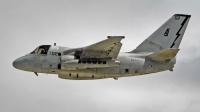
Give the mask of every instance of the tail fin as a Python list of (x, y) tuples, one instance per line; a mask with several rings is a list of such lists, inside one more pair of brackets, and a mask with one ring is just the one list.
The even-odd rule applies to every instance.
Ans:
[(165, 49), (170, 48), (174, 48), (178, 49), (182, 39), (188, 23), (191, 16), (192, 15), (176, 14), (175, 14), (151, 35), (138, 46), (135, 50), (131, 51), (132, 53), (135, 52), (156, 52)]

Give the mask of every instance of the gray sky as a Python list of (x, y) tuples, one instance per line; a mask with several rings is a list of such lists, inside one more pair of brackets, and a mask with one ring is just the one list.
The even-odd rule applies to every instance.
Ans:
[[(199, 112), (200, 108), (200, 76), (199, 72), (200, 60), (200, 54), (199, 45), (200, 39), (199, 24), (200, 13), (199, 0), (162, 0), (164, 1), (156, 0), (152, 1), (148, 0), (86, 0), (24, 0), (0, 0), (0, 44), (1, 48), (0, 65), (0, 110), (3, 112), (34, 112), (38, 111), (59, 112), (69, 111), (74, 112), (103, 112), (108, 112), (112, 111), (119, 112), (159, 112)], [(40, 45), (57, 43), (57, 45), (69, 47), (82, 47), (107, 38), (108, 35), (123, 35), (126, 37), (123, 41), (122, 52), (130, 51), (136, 47), (175, 13), (192, 15), (182, 42), (180, 48), (176, 65), (173, 72), (168, 71), (164, 72), (141, 76), (122, 78), (116, 81), (112, 79), (97, 80), (89, 81), (79, 81), (59, 79), (56, 75), (39, 74), (37, 78), (33, 73), (18, 70), (12, 67), (12, 62), (17, 58), (30, 52)]]

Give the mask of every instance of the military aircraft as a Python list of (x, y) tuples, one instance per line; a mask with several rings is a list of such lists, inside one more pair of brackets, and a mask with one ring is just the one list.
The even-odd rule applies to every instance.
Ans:
[(123, 43), (119, 42), (126, 37), (122, 36), (108, 36), (108, 38), (104, 40), (88, 46), (79, 48), (72, 48), (64, 47), (53, 45), (42, 45), (38, 47), (30, 53), (17, 59), (13, 62), (13, 66), (18, 69), (26, 71), (33, 72), (38, 76), (38, 73), (57, 74), (59, 78), (65, 79), (82, 80), (98, 79), (113, 78), (117, 80), (120, 77), (136, 76), (141, 75), (159, 72), (168, 70), (173, 71), (173, 68), (176, 62), (176, 56), (179, 50), (179, 47), (191, 15), (179, 14), (175, 14), (151, 35), (145, 40), (135, 49), (129, 52), (119, 52)]

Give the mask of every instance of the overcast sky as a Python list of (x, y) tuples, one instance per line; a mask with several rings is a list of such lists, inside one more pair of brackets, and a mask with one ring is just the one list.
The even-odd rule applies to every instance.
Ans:
[[(0, 0), (0, 63), (0, 111), (5, 112), (71, 112), (137, 112), (199, 112), (200, 108), (200, 50), (199, 46), (200, 40), (199, 20), (200, 16), (200, 0), (120, 0), (31, 0)], [(107, 38), (107, 36), (126, 36), (122, 41), (123, 45), (121, 52), (131, 51), (173, 15), (178, 13), (181, 14), (188, 14), (192, 15), (181, 44), (177, 58), (177, 64), (175, 65), (174, 72), (169, 71), (158, 73), (140, 76), (121, 78), (117, 80), (111, 79), (94, 80), (90, 81), (86, 80), (82, 81), (60, 79), (55, 75), (41, 74), (37, 77), (32, 73), (19, 70), (13, 68), (12, 63), (15, 59), (32, 51), (40, 45), (47, 44), (53, 45), (55, 43), (60, 46), (73, 47), (80, 47), (92, 44)]]

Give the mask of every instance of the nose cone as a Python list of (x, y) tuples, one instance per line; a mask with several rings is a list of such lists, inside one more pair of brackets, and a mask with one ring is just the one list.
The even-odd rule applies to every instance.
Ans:
[(19, 58), (17, 59), (13, 62), (13, 67), (17, 68), (18, 69), (22, 68), (21, 67), (21, 61), (23, 61)]
[(32, 71), (33, 67), (31, 63), (30, 64), (30, 60), (33, 58), (31, 57), (23, 56), (17, 59), (13, 62), (13, 67), (16, 67), (14, 68), (22, 70), (27, 71)]

